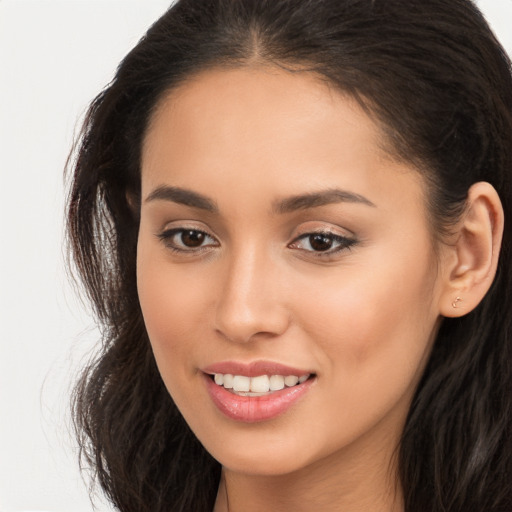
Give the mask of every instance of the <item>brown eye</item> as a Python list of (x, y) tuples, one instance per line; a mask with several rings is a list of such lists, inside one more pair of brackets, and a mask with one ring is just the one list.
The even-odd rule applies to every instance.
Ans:
[(332, 236), (328, 236), (324, 234), (313, 234), (309, 236), (309, 243), (311, 247), (314, 251), (318, 251), (322, 252), (331, 249), (333, 245), (333, 240)]
[(192, 253), (200, 250), (218, 246), (217, 240), (205, 232), (196, 229), (178, 228), (166, 230), (157, 236), (165, 245), (165, 246), (174, 251), (184, 253), (188, 252)]
[(328, 255), (333, 255), (345, 249), (348, 249), (357, 243), (357, 240), (329, 232), (318, 232), (316, 233), (308, 233), (301, 236), (294, 241), (289, 247), (311, 253), (319, 256), (323, 254)]
[(205, 233), (195, 230), (183, 230), (180, 237), (182, 244), (187, 247), (194, 248), (201, 246), (204, 242), (206, 237)]

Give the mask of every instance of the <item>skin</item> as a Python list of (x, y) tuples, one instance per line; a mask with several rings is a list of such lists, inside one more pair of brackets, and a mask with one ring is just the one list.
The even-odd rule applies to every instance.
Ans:
[[(394, 454), (415, 389), (425, 366), (444, 309), (456, 295), (447, 296), (447, 283), (453, 276), (458, 254), (434, 243), (426, 212), (425, 188), (419, 173), (410, 165), (391, 158), (380, 130), (356, 103), (308, 73), (290, 73), (272, 68), (257, 67), (203, 72), (161, 100), (146, 134), (142, 159), (142, 200), (137, 269), (140, 303), (159, 370), (172, 397), (199, 440), (224, 468), (215, 511), (231, 511), (398, 511), (403, 510)], [(201, 368), (220, 361), (254, 362), (264, 359), (312, 371), (317, 376), (309, 392), (290, 409), (273, 420), (243, 424), (223, 416), (208, 397)], [(365, 201), (332, 201), (325, 205), (284, 212), (276, 211), (276, 204), (290, 197), (335, 189), (347, 191)], [(180, 203), (181, 199), (155, 197), (154, 190), (164, 186), (185, 189), (207, 197), (218, 209), (214, 212)], [(312, 249), (308, 233), (320, 231), (347, 238), (353, 245), (326, 254)], [(168, 230), (181, 228), (207, 233), (201, 247), (188, 247), (180, 232), (162, 237)]]

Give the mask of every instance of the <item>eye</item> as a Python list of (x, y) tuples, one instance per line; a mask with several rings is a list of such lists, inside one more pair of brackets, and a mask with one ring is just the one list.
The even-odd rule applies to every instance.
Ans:
[(179, 252), (196, 252), (200, 250), (219, 245), (215, 239), (207, 233), (201, 230), (184, 228), (175, 228), (164, 231), (163, 233), (157, 235), (169, 249)]
[(355, 244), (356, 240), (330, 232), (317, 232), (313, 233), (307, 233), (294, 240), (290, 245), (290, 247), (310, 252), (322, 254), (332, 254), (349, 248)]

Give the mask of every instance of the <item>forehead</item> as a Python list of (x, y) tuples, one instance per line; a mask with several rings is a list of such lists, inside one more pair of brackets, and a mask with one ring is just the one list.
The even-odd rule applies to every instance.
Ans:
[[(171, 144), (175, 141), (182, 148), (185, 141), (192, 143), (222, 141), (228, 138), (242, 142), (238, 147), (247, 149), (265, 144), (267, 147), (315, 135), (319, 138), (323, 137), (326, 144), (331, 139), (341, 138), (348, 143), (353, 140), (366, 141), (368, 151), (377, 152), (380, 148), (382, 157), (389, 157), (386, 138), (383, 133), (361, 108), (355, 100), (335, 89), (322, 78), (304, 71), (292, 72), (269, 66), (260, 66), (255, 68), (213, 69), (199, 73), (163, 96), (154, 111), (145, 134), (143, 150), (143, 159), (149, 156), (151, 148), (160, 143)], [(329, 132), (333, 137), (325, 137)]]
[[(237, 194), (255, 195), (257, 191), (265, 189), (269, 195), (287, 195), (304, 193), (306, 188), (349, 188), (364, 195), (381, 192), (382, 183), (406, 174), (418, 184), (419, 174), (408, 165), (396, 162), (385, 149), (386, 141), (381, 130), (356, 101), (311, 73), (287, 71), (270, 67), (215, 69), (200, 73), (164, 96), (155, 110), (146, 134), (142, 156), (142, 176), (143, 190), (171, 182), (176, 186), (191, 187), (202, 193), (209, 193), (219, 187), (237, 184)], [(237, 182), (243, 179), (248, 188)]]

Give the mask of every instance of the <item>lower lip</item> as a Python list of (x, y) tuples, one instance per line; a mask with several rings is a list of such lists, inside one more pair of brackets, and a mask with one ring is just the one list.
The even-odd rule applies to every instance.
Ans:
[(261, 396), (240, 396), (227, 390), (222, 386), (217, 385), (212, 379), (210, 375), (205, 375), (206, 385), (209, 394), (213, 402), (222, 413), (229, 418), (237, 421), (249, 423), (258, 422), (272, 419), (284, 413), (307, 393), (315, 379), (311, 378), (298, 385), (273, 392), (267, 395)]

